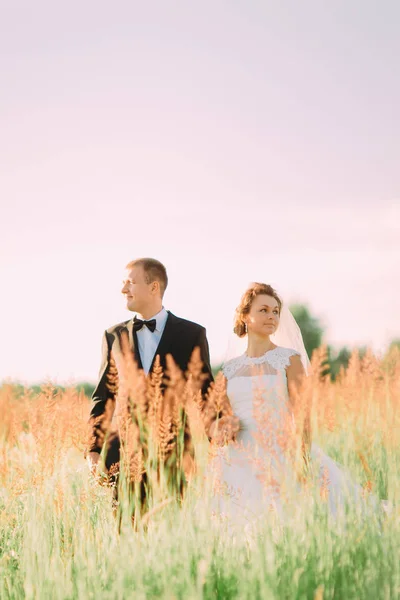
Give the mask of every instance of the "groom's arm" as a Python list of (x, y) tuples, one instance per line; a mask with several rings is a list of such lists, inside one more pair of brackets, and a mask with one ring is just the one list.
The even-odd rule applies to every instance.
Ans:
[(89, 441), (86, 453), (95, 452), (100, 453), (103, 446), (105, 436), (109, 428), (115, 407), (115, 401), (118, 390), (118, 374), (112, 354), (111, 350), (114, 336), (106, 331), (103, 336), (102, 345), (102, 356), (98, 383), (92, 395), (92, 403), (89, 420)]
[(211, 384), (214, 380), (210, 360), (209, 346), (206, 334), (206, 329), (202, 327), (198, 337), (195, 346), (199, 347), (200, 351), (200, 356), (202, 363), (202, 372), (203, 376), (202, 393), (203, 399), (204, 399), (208, 391)]

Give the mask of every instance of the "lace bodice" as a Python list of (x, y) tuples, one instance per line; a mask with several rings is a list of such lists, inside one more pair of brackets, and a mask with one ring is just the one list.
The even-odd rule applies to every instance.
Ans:
[(290, 348), (286, 348), (278, 346), (259, 357), (250, 357), (245, 353), (228, 361), (223, 367), (223, 372), (228, 381), (234, 377), (251, 376), (263, 374), (268, 375), (278, 374), (276, 372), (284, 372), (286, 368), (290, 365), (290, 358), (294, 355), (300, 355), (297, 351)]
[(251, 442), (252, 440), (247, 433), (257, 429), (254, 400), (260, 401), (259, 410), (270, 411), (274, 416), (275, 421), (285, 420), (289, 412), (289, 398), (287, 384), (286, 369), (290, 364), (290, 357), (299, 353), (291, 348), (277, 347), (258, 357), (250, 357), (244, 354), (231, 360), (224, 365), (223, 372), (227, 380), (227, 394), (234, 414), (239, 417), (242, 431), (240, 435), (242, 441)]

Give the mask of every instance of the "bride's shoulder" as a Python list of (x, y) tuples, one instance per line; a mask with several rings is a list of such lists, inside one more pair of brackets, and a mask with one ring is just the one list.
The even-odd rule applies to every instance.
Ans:
[(222, 371), (224, 375), (229, 380), (243, 363), (244, 355), (240, 355), (238, 356), (233, 358), (224, 363), (222, 367)]
[(275, 369), (280, 370), (286, 369), (291, 364), (290, 360), (292, 356), (300, 356), (300, 353), (294, 349), (280, 346), (276, 346), (276, 347), (268, 351), (260, 357), (252, 358), (249, 357), (245, 354), (240, 355), (227, 361), (222, 367), (222, 371), (225, 377), (228, 379), (232, 378), (242, 366), (253, 366), (260, 365), (267, 363)]
[(268, 353), (268, 362), (275, 368), (287, 368), (290, 364), (290, 360), (292, 356), (300, 356), (300, 353), (294, 349), (280, 346), (278, 346)]

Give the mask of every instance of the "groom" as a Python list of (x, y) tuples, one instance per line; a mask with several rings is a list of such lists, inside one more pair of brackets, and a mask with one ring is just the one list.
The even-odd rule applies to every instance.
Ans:
[[(166, 355), (170, 354), (179, 368), (185, 373), (194, 349), (199, 347), (204, 380), (202, 390), (203, 400), (213, 378), (210, 364), (209, 351), (205, 328), (193, 322), (177, 317), (163, 307), (162, 299), (168, 283), (166, 268), (157, 260), (150, 258), (142, 258), (130, 262), (126, 268), (126, 277), (121, 290), (125, 297), (128, 310), (138, 313), (134, 318), (107, 329), (103, 335), (102, 359), (98, 383), (92, 397), (93, 402), (89, 422), (91, 433), (90, 441), (86, 456), (90, 468), (94, 473), (99, 460), (104, 438), (108, 436), (108, 445), (105, 465), (107, 469), (120, 461), (120, 441), (116, 432), (109, 434), (109, 425), (114, 412), (118, 393), (118, 379), (122, 377), (121, 360), (123, 353), (123, 336), (128, 342), (138, 367), (144, 371), (146, 375), (152, 372), (156, 356), (159, 356), (161, 366), (165, 371), (166, 363)], [(185, 447), (183, 461), (190, 472), (193, 461), (193, 454), (190, 431), (185, 431)], [(215, 430), (215, 420), (225, 415), (219, 414), (210, 420), (211, 425), (205, 433)]]

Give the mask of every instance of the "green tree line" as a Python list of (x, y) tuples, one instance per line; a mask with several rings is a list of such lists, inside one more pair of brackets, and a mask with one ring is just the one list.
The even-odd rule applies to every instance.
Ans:
[[(313, 351), (321, 346), (323, 342), (325, 331), (323, 326), (319, 319), (312, 315), (307, 305), (301, 304), (292, 304), (290, 309), (300, 328), (308, 356), (311, 358)], [(327, 370), (333, 380), (337, 377), (341, 368), (347, 368), (352, 351), (353, 350), (346, 346), (337, 349), (330, 345), (327, 345), (327, 353), (328, 357), (327, 366)], [(75, 385), (76, 389), (84, 392), (86, 396), (91, 397), (96, 385), (90, 382), (81, 382)], [(392, 341), (388, 348), (387, 355), (395, 347), (400, 348), (400, 337)], [(32, 393), (39, 393), (43, 385), (39, 384), (30, 386), (29, 389)], [(366, 346), (358, 348), (360, 358), (362, 358), (367, 350)], [(26, 388), (19, 384), (14, 385), (21, 395)], [(222, 366), (220, 365), (213, 365), (213, 372), (215, 376)], [(55, 386), (55, 390), (65, 391), (65, 387), (60, 386)]]

